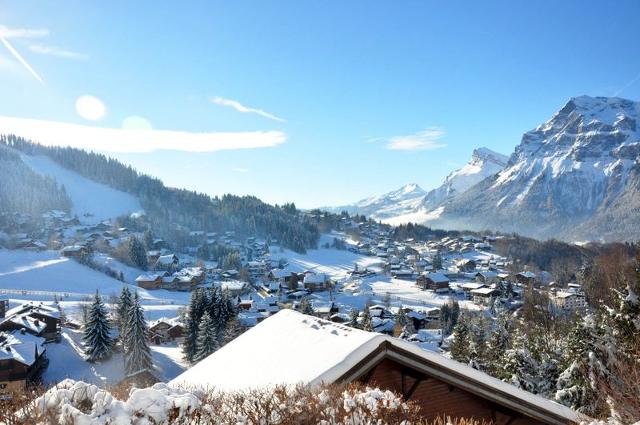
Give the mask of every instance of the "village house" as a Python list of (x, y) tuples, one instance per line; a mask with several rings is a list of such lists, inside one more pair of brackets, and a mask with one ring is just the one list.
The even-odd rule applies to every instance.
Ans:
[(429, 273), (424, 273), (419, 276), (416, 281), (416, 284), (423, 289), (427, 289), (436, 292), (449, 292), (449, 278), (442, 273), (438, 272), (431, 272)]
[(146, 273), (148, 274), (143, 274), (139, 276), (135, 279), (137, 286), (146, 289), (160, 289), (162, 286), (164, 274), (162, 273)]
[(328, 275), (323, 273), (316, 273), (310, 272), (305, 275), (303, 281), (303, 288), (307, 290), (312, 292), (319, 291), (323, 291), (328, 289), (330, 282)]
[(557, 311), (562, 312), (572, 312), (578, 310), (583, 310), (587, 308), (587, 302), (584, 294), (570, 290), (566, 291), (559, 291), (550, 294), (550, 301)]
[(532, 285), (535, 283), (536, 275), (534, 272), (528, 271), (522, 271), (524, 272), (520, 272), (515, 275), (515, 281), (521, 285), (526, 286)]
[(471, 300), (473, 297), (471, 293), (472, 290), (474, 290), (486, 287), (486, 286), (488, 286), (481, 282), (467, 282), (461, 285), (460, 287), (464, 293), (466, 299)]
[(495, 298), (497, 298), (499, 294), (499, 290), (495, 288), (487, 287), (482, 287), (482, 288), (471, 290), (471, 295), (474, 303), (487, 306), (491, 304)]
[(157, 345), (169, 342), (179, 341), (183, 338), (184, 328), (175, 318), (168, 319), (164, 318), (151, 322), (149, 325), (149, 330), (148, 337), (151, 342)]
[[(424, 350), (409, 342), (378, 333), (367, 332), (289, 310), (282, 310), (246, 332), (171, 381), (169, 386), (213, 388), (222, 391), (246, 391), (253, 388), (271, 387), (275, 384), (294, 385), (302, 383), (314, 387), (324, 384), (346, 384), (354, 382), (396, 392), (420, 407), (422, 415), (429, 421), (439, 417), (470, 418), (502, 425), (545, 424), (573, 424), (579, 421), (579, 415), (570, 408), (525, 391), (470, 367), (431, 351)], [(292, 362), (291, 358), (306, 360)]]
[(88, 254), (89, 250), (86, 246), (80, 245), (72, 245), (66, 246), (61, 250), (61, 255), (65, 257), (78, 258)]
[(231, 297), (238, 297), (244, 294), (249, 290), (249, 286), (247, 282), (236, 280), (227, 280), (220, 283), (220, 288), (223, 292), (227, 292)]
[(6, 311), (6, 316), (0, 322), (0, 331), (4, 332), (19, 331), (43, 338), (48, 341), (56, 341), (60, 339), (61, 324), (60, 312), (55, 308), (39, 303), (32, 302), (23, 304)]
[(475, 270), (477, 265), (475, 261), (470, 259), (460, 259), (455, 262), (456, 267), (457, 267), (460, 272), (471, 272)]
[(496, 282), (500, 280), (500, 279), (497, 272), (488, 270), (482, 270), (484, 271), (480, 271), (475, 274), (475, 278), (477, 282), (482, 283), (486, 285), (489, 285)]
[(13, 393), (21, 392), (30, 384), (36, 381), (39, 376), (48, 364), (44, 339), (24, 332), (16, 331), (12, 332), (4, 332), (0, 333), (0, 400), (6, 400), (11, 398)]
[(179, 265), (179, 258), (174, 254), (163, 255), (159, 256), (154, 266), (154, 270), (164, 270), (169, 271), (176, 270)]

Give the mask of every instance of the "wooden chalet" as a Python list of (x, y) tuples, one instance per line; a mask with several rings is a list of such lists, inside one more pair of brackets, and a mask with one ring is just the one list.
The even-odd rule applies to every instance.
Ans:
[[(377, 333), (367, 332), (289, 310), (283, 310), (260, 323), (171, 381), (170, 386), (211, 387), (224, 391), (238, 391), (269, 387), (279, 384), (290, 385), (304, 383), (313, 387), (324, 384), (357, 382), (402, 394), (405, 399), (415, 402), (428, 420), (445, 415), (454, 418), (471, 418), (500, 425), (545, 424), (574, 424), (580, 420), (577, 413), (565, 406), (522, 390), (434, 352), (425, 350), (409, 342)], [(305, 359), (291, 363), (290, 358)]]
[(6, 311), (6, 316), (0, 322), (0, 331), (6, 332), (19, 331), (43, 338), (48, 341), (54, 341), (60, 339), (61, 325), (61, 320), (59, 311), (52, 307), (38, 303), (26, 303)]
[(42, 372), (48, 365), (48, 360), (46, 356), (46, 349), (44, 345), (44, 339), (19, 331), (15, 331), (10, 333), (0, 333), (0, 400), (10, 399), (13, 393), (17, 393), (21, 392), (30, 384), (37, 380)]
[(436, 272), (430, 273), (424, 273), (419, 276), (416, 280), (416, 284), (423, 289), (427, 289), (432, 290), (435, 292), (445, 292), (449, 291), (449, 278), (442, 273)]

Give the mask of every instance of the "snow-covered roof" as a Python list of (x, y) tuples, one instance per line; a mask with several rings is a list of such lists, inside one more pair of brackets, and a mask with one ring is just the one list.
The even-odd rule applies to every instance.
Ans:
[(238, 390), (272, 386), (276, 384), (290, 384), (331, 382), (347, 371), (364, 354), (375, 348), (381, 341), (382, 335), (362, 331), (299, 313), (292, 310), (283, 310), (260, 323), (170, 382), (175, 385), (190, 385), (214, 387), (221, 390)]
[(229, 280), (221, 282), (220, 286), (221, 290), (238, 291), (244, 289), (247, 285), (247, 283), (242, 281), (236, 280)]
[(461, 288), (465, 290), (475, 290), (483, 287), (486, 286), (484, 283), (476, 282), (469, 282), (461, 285)]
[(5, 339), (0, 345), (0, 360), (13, 359), (27, 366), (31, 366), (36, 361), (36, 352), (41, 353), (45, 351), (44, 344), (44, 339), (39, 337), (28, 334), (22, 334), (18, 332), (14, 332), (10, 334), (2, 334)]
[(494, 288), (484, 287), (483, 288), (475, 289), (470, 291), (472, 294), (477, 295), (491, 295), (498, 292), (498, 290)]
[(326, 274), (322, 273), (309, 273), (305, 275), (303, 282), (305, 284), (323, 284), (327, 282), (328, 278)]
[(486, 397), (498, 398), (514, 408), (542, 411), (563, 418), (568, 422), (577, 422), (577, 413), (567, 407), (527, 392), (439, 354), (422, 349), (409, 342), (385, 335), (359, 330), (287, 309), (279, 312), (266, 319), (171, 381), (171, 386), (203, 387), (226, 391), (271, 387), (278, 384), (293, 385), (302, 383), (314, 386), (323, 383), (332, 383), (346, 375), (355, 366), (385, 343), (403, 352), (407, 352), (429, 365), (438, 367), (440, 376), (450, 374), (458, 379), (463, 378), (465, 383), (477, 384)]
[(437, 272), (431, 272), (433, 273), (428, 273), (427, 272), (426, 277), (432, 280), (433, 282), (438, 283), (442, 283), (449, 282), (449, 278), (444, 275), (443, 273)]
[(168, 255), (163, 255), (159, 257), (158, 256), (157, 263), (163, 265), (168, 265), (173, 263), (178, 260), (177, 256), (174, 255), (176, 254), (166, 254)]

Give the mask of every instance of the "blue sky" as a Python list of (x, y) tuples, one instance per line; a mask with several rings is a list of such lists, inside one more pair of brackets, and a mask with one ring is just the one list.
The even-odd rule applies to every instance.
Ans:
[[(573, 95), (616, 95), (640, 101), (640, 3), (636, 1), (459, 1), (256, 1), (203, 2), (109, 1), (0, 1), (0, 116), (32, 119), (14, 124), (29, 134), (41, 134), (50, 143), (67, 143), (104, 151), (173, 185), (215, 194), (252, 194), (272, 203), (292, 201), (303, 207), (343, 204), (414, 182), (426, 188), (435, 187), (449, 172), (465, 163), (474, 148), (484, 146), (509, 155), (524, 133), (547, 119)], [(92, 129), (59, 126), (55, 123), (81, 124)], [(121, 133), (122, 127), (139, 129)]]

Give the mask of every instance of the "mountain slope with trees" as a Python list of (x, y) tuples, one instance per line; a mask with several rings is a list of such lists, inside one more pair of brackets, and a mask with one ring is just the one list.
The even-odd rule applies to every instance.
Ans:
[[(131, 194), (138, 198), (155, 233), (169, 240), (178, 239), (185, 229), (200, 230), (216, 232), (235, 231), (238, 236), (257, 236), (279, 240), (283, 246), (302, 252), (307, 248), (316, 247), (319, 237), (318, 228), (301, 215), (293, 204), (274, 206), (267, 204), (252, 196), (225, 195), (221, 197), (213, 197), (193, 191), (166, 187), (159, 179), (140, 173), (131, 167), (107, 156), (74, 148), (52, 147), (44, 146), (13, 135), (0, 136), (0, 147), (10, 155), (16, 167), (25, 167), (18, 153), (35, 156), (47, 156), (66, 168), (94, 181)], [(58, 203), (41, 201), (45, 205), (51, 205), (63, 210), (66, 205), (63, 189)], [(32, 186), (32, 179), (17, 184), (13, 192), (22, 192), (19, 188)], [(33, 194), (38, 199), (47, 199), (44, 192)], [(15, 193), (10, 193), (11, 202), (17, 203)], [(14, 210), (25, 211), (21, 204), (16, 204)], [(47, 188), (55, 187), (55, 182), (50, 181)], [(47, 180), (41, 178), (34, 184)]]

